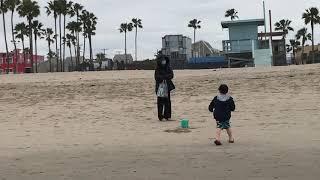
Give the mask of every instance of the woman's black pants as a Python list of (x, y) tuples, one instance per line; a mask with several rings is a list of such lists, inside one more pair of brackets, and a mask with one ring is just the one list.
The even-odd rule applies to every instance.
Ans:
[(158, 114), (158, 116), (159, 120), (166, 119), (170, 119), (171, 117), (171, 112), (172, 114), (171, 108), (171, 104), (170, 91), (168, 94), (168, 98), (164, 98), (160, 97), (157, 98)]

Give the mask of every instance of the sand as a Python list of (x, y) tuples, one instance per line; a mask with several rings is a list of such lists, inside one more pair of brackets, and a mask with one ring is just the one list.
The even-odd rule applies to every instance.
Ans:
[[(271, 179), (290, 180), (315, 180), (320, 178), (320, 65), (315, 65), (286, 67), (209, 70), (195, 70), (175, 71), (175, 82), (177, 89), (173, 94), (173, 122), (158, 122), (156, 115), (156, 105), (154, 91), (153, 71), (128, 71), (40, 74), (18, 75), (0, 75), (0, 180), (58, 180), (62, 179), (87, 180), (160, 180), (164, 179), (177, 180), (235, 180), (267, 180)], [(227, 143), (227, 137), (224, 133), (222, 147), (216, 147), (210, 139), (214, 137), (215, 123), (207, 108), (220, 83), (227, 83), (236, 101), (237, 109), (233, 115), (232, 122), (237, 143), (231, 145)], [(175, 132), (181, 118), (189, 118), (192, 130), (179, 133)]]

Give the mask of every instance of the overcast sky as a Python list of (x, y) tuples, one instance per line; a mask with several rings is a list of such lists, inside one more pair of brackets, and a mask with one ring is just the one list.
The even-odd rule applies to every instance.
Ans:
[[(119, 33), (118, 29), (121, 22), (129, 22), (133, 17), (142, 18), (144, 29), (139, 31), (138, 52), (139, 59), (153, 58), (156, 51), (161, 48), (161, 37), (167, 34), (182, 34), (193, 38), (193, 30), (187, 27), (189, 20), (196, 18), (202, 21), (202, 28), (197, 33), (197, 40), (206, 40), (215, 48), (221, 49), (221, 41), (228, 38), (227, 31), (221, 29), (221, 21), (228, 20), (224, 17), (225, 9), (234, 8), (238, 10), (240, 19), (244, 19), (263, 18), (263, 11), (262, 0), (74, 0), (74, 2), (78, 2), (84, 5), (87, 10), (94, 13), (98, 18), (97, 34), (93, 39), (93, 48), (94, 54), (101, 52), (103, 48), (107, 48), (108, 57), (112, 57), (118, 51), (123, 51), (124, 47), (124, 35)], [(320, 8), (320, 0), (266, 0), (266, 10), (272, 9), (273, 23), (283, 18), (287, 18), (293, 21), (292, 26), (297, 30), (304, 26), (304, 22), (301, 18), (302, 14), (306, 8), (313, 6)], [(46, 4), (47, 0), (38, 0), (42, 13), (40, 18), (39, 16), (40, 21), (44, 23), (46, 27), (54, 27), (54, 22), (52, 17), (47, 17), (44, 7)], [(133, 32), (128, 35), (128, 52), (134, 54), (134, 34)], [(39, 44), (39, 54), (43, 55), (47, 53), (47, 44), (43, 39)], [(0, 23), (0, 47), (1, 51), (5, 51), (3, 37), (2, 17)], [(315, 39), (316, 43), (320, 43), (320, 24), (315, 27)], [(9, 20), (10, 17), (8, 12), (7, 19), (8, 42), (11, 40)], [(17, 22), (24, 21), (17, 16), (15, 20)], [(289, 34), (292, 38), (294, 33)], [(14, 47), (9, 43), (11, 49)]]

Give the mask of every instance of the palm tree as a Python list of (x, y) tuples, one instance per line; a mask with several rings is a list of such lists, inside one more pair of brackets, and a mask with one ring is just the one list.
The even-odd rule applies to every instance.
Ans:
[(291, 43), (286, 45), (287, 49), (287, 51), (288, 53), (292, 51), (293, 53), (293, 58), (295, 65), (296, 63), (296, 54), (297, 50), (299, 47), (301, 43), (298, 41), (294, 39), (291, 39), (290, 42)]
[(2, 14), (3, 22), (4, 37), (5, 39), (6, 54), (7, 68), (7, 73), (9, 73), (9, 58), (8, 60), (9, 54), (7, 40), (6, 26), (5, 15), (7, 13), (8, 9), (7, 4), (5, 4), (4, 0), (1, 0), (0, 3), (0, 13)]
[(283, 34), (283, 39), (285, 39), (289, 32), (290, 31), (294, 31), (294, 30), (290, 25), (292, 21), (283, 19), (284, 20), (280, 20), (280, 21), (275, 23), (275, 31), (281, 31), (285, 34)]
[[(200, 26), (201, 21), (196, 19), (194, 19), (190, 21), (188, 25), (188, 27), (193, 28), (194, 32), (194, 45), (196, 41), (196, 30), (201, 28), (201, 24)], [(192, 56), (194, 56), (194, 50), (193, 48)]]
[(93, 61), (92, 44), (92, 36), (96, 34), (95, 33), (97, 22), (97, 18), (94, 14), (89, 12), (85, 10), (83, 10), (82, 13), (81, 18), (83, 26), (84, 44), (84, 52), (85, 50), (85, 38), (87, 37), (89, 41), (90, 59), (90, 63), (94, 62)]
[(36, 57), (35, 61), (36, 73), (38, 73), (38, 63), (37, 54), (38, 56), (37, 51), (37, 41), (38, 37), (41, 39), (43, 39), (44, 30), (43, 28), (43, 24), (41, 23), (37, 20), (36, 20), (32, 22), (32, 26), (34, 35), (35, 45), (35, 59)]
[(303, 56), (304, 52), (304, 48), (305, 44), (307, 41), (312, 39), (312, 35), (309, 33), (308, 32), (307, 28), (303, 28), (298, 31), (296, 36), (297, 40), (301, 40), (302, 50), (302, 56), (301, 54), (302, 63), (304, 64)]
[(48, 54), (47, 55), (49, 56), (47, 56), (49, 60), (50, 72), (53, 72), (52, 65), (52, 61), (51, 61), (53, 57), (57, 57), (57, 55), (52, 51), (50, 49)]
[(196, 41), (196, 30), (201, 28), (201, 24), (200, 26), (201, 21), (196, 19), (194, 19), (190, 21), (188, 25), (188, 27), (195, 29), (194, 30), (194, 44)]
[[(7, 4), (8, 8), (11, 12), (11, 23), (12, 37), (12, 41), (14, 46), (15, 54), (16, 59), (18, 56), (17, 48), (15, 39), (14, 30), (14, 25), (13, 21), (14, 13), (18, 5), (20, 5), (21, 1), (19, 0), (6, 0), (5, 4)], [(16, 67), (14, 67), (14, 72), (16, 72)]]
[(135, 59), (137, 62), (137, 40), (138, 32), (138, 28), (143, 28), (142, 24), (142, 20), (137, 18), (133, 18), (135, 19), (132, 19), (133, 26), (135, 27)]
[(28, 32), (27, 27), (25, 23), (20, 23), (16, 24), (14, 31), (15, 37), (16, 39), (20, 39), (22, 44), (22, 48), (24, 61), (24, 66), (26, 63), (25, 48), (25, 43), (24, 45), (25, 40), (24, 36), (28, 36)]
[[(55, 34), (54, 36), (55, 40), (56, 54), (55, 52), (56, 58), (56, 71), (58, 72), (59, 67), (58, 50), (58, 41), (57, 26), (58, 10), (58, 2), (57, 0), (53, 0), (53, 1), (48, 2), (48, 6), (46, 6), (46, 12), (48, 16), (52, 14), (53, 14), (55, 27)], [(55, 53), (51, 53), (52, 56)]]
[(59, 55), (58, 53), (59, 59), (58, 57), (60, 65), (60, 67), (59, 68), (62, 73), (63, 71), (62, 54), (62, 15), (64, 7), (63, 2), (65, 0), (57, 0), (56, 6), (56, 10), (59, 20), (58, 18), (59, 28)]
[(233, 8), (234, 9), (228, 9), (225, 14), (226, 19), (227, 18), (230, 17), (232, 21), (237, 18), (238, 19), (239, 19), (238, 15), (238, 11)]
[(303, 12), (302, 19), (306, 20), (305, 21), (306, 26), (307, 25), (309, 24), (311, 25), (312, 37), (312, 60), (313, 64), (315, 62), (314, 49), (314, 25), (320, 23), (320, 16), (318, 8), (314, 7), (311, 8), (307, 9), (306, 10), (304, 14)]
[(75, 37), (75, 39), (73, 39), (72, 43), (74, 47), (75, 53), (76, 64), (76, 68), (78, 68), (79, 64), (79, 62), (77, 56), (77, 35), (76, 35), (77, 33), (82, 31), (81, 24), (81, 22), (77, 22), (74, 21), (70, 22), (69, 22), (66, 28), (70, 31), (73, 37)]
[(51, 37), (53, 34), (54, 33), (52, 29), (51, 28), (47, 28), (44, 32), (46, 39), (46, 40), (48, 43), (48, 47), (49, 51), (48, 55), (50, 70), (50, 72), (54, 72), (52, 70), (52, 58), (53, 52), (51, 50), (51, 44), (54, 43), (54, 39), (53, 38), (55, 37)]
[[(66, 16), (69, 15), (70, 15), (72, 18), (75, 14), (73, 10), (73, 2), (71, 1), (68, 2), (67, 0), (59, 0), (59, 2), (61, 13), (63, 16), (63, 38), (67, 38), (65, 37), (66, 35)], [(63, 67), (62, 65), (62, 71), (64, 71), (65, 67), (65, 62), (64, 64), (65, 58), (65, 49), (66, 43), (63, 43), (63, 48), (62, 63)]]
[(92, 41), (92, 36), (96, 35), (95, 30), (96, 32), (97, 18), (93, 13), (89, 13), (89, 17), (87, 22), (86, 23), (86, 29), (87, 27), (86, 33), (88, 37), (89, 42), (90, 54), (90, 61), (92, 64), (93, 58)]
[(40, 8), (37, 1), (27, 0), (23, 0), (21, 4), (19, 5), (17, 9), (19, 13), (20, 17), (26, 17), (29, 25), (28, 24), (29, 32), (30, 49), (31, 63), (31, 72), (34, 72), (33, 63), (33, 46), (32, 29), (32, 20), (40, 15)]
[[(79, 67), (78, 67), (80, 63), (80, 46), (79, 42), (81, 29), (80, 31), (76, 31), (76, 40), (77, 44), (76, 53), (77, 51), (76, 56), (77, 68), (79, 71)], [(82, 5), (78, 3), (74, 3), (73, 8), (73, 10), (76, 16), (76, 21), (79, 25), (80, 19), (80, 13), (83, 9), (83, 6)]]
[(67, 34), (65, 40), (66, 40), (65, 43), (69, 49), (70, 53), (69, 51), (70, 55), (71, 61), (72, 72), (74, 70), (74, 66), (72, 52), (72, 45), (74, 45), (76, 40), (76, 37), (75, 36), (71, 34)]
[(120, 33), (124, 33), (125, 35), (125, 59), (127, 63), (127, 32), (131, 32), (133, 29), (133, 24), (131, 23), (123, 23), (121, 24), (119, 29)]
[(102, 61), (105, 60), (105, 54), (103, 53), (99, 53), (95, 55), (97, 56), (96, 57), (98, 64), (99, 62), (99, 69), (101, 72), (102, 66)]
[(83, 38), (83, 57), (85, 61), (86, 45), (86, 38), (88, 37), (87, 34), (87, 23), (89, 20), (89, 12), (85, 10), (84, 10), (80, 13), (82, 13), (80, 16), (80, 20), (83, 27), (83, 34), (82, 32)]

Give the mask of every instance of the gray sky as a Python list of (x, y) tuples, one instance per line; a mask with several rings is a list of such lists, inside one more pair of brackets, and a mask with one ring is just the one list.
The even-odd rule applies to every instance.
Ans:
[[(234, 8), (238, 10), (240, 19), (263, 18), (262, 0), (165, 0), (85, 0), (74, 0), (74, 2), (78, 2), (84, 5), (87, 10), (94, 13), (98, 18), (97, 34), (93, 39), (93, 48), (94, 54), (101, 52), (103, 48), (107, 48), (108, 57), (112, 57), (117, 51), (124, 49), (124, 35), (119, 33), (118, 28), (121, 23), (129, 21), (135, 17), (142, 18), (144, 29), (139, 31), (138, 48), (138, 55), (139, 59), (153, 58), (156, 50), (161, 48), (161, 37), (167, 34), (182, 34), (193, 38), (193, 30), (187, 27), (189, 20), (196, 18), (202, 21), (202, 28), (197, 33), (197, 40), (206, 40), (215, 48), (221, 49), (221, 41), (228, 38), (227, 31), (221, 28), (221, 21), (228, 20), (224, 16), (225, 9)], [(271, 9), (273, 14), (273, 23), (283, 18), (287, 18), (293, 21), (292, 26), (297, 30), (305, 26), (301, 16), (305, 9), (314, 6), (320, 8), (320, 0), (266, 0), (266, 6), (267, 10)], [(42, 13), (40, 18), (39, 16), (40, 21), (44, 23), (46, 27), (54, 27), (54, 22), (52, 17), (47, 17), (44, 7), (46, 4), (47, 0), (38, 0), (39, 4), (42, 8)], [(134, 32), (128, 34), (128, 52), (134, 54)], [(39, 44), (39, 54), (47, 54), (47, 44), (43, 39)], [(5, 51), (3, 37), (2, 17), (0, 23), (0, 47), (1, 51)], [(320, 42), (320, 24), (315, 27), (315, 38), (316, 44)], [(8, 12), (7, 19), (8, 42), (11, 38), (11, 28), (9, 24), (10, 17)], [(15, 20), (17, 22), (24, 21), (17, 16)], [(288, 36), (293, 37), (295, 33), (292, 33)], [(9, 46), (12, 50), (13, 47), (10, 42)]]

